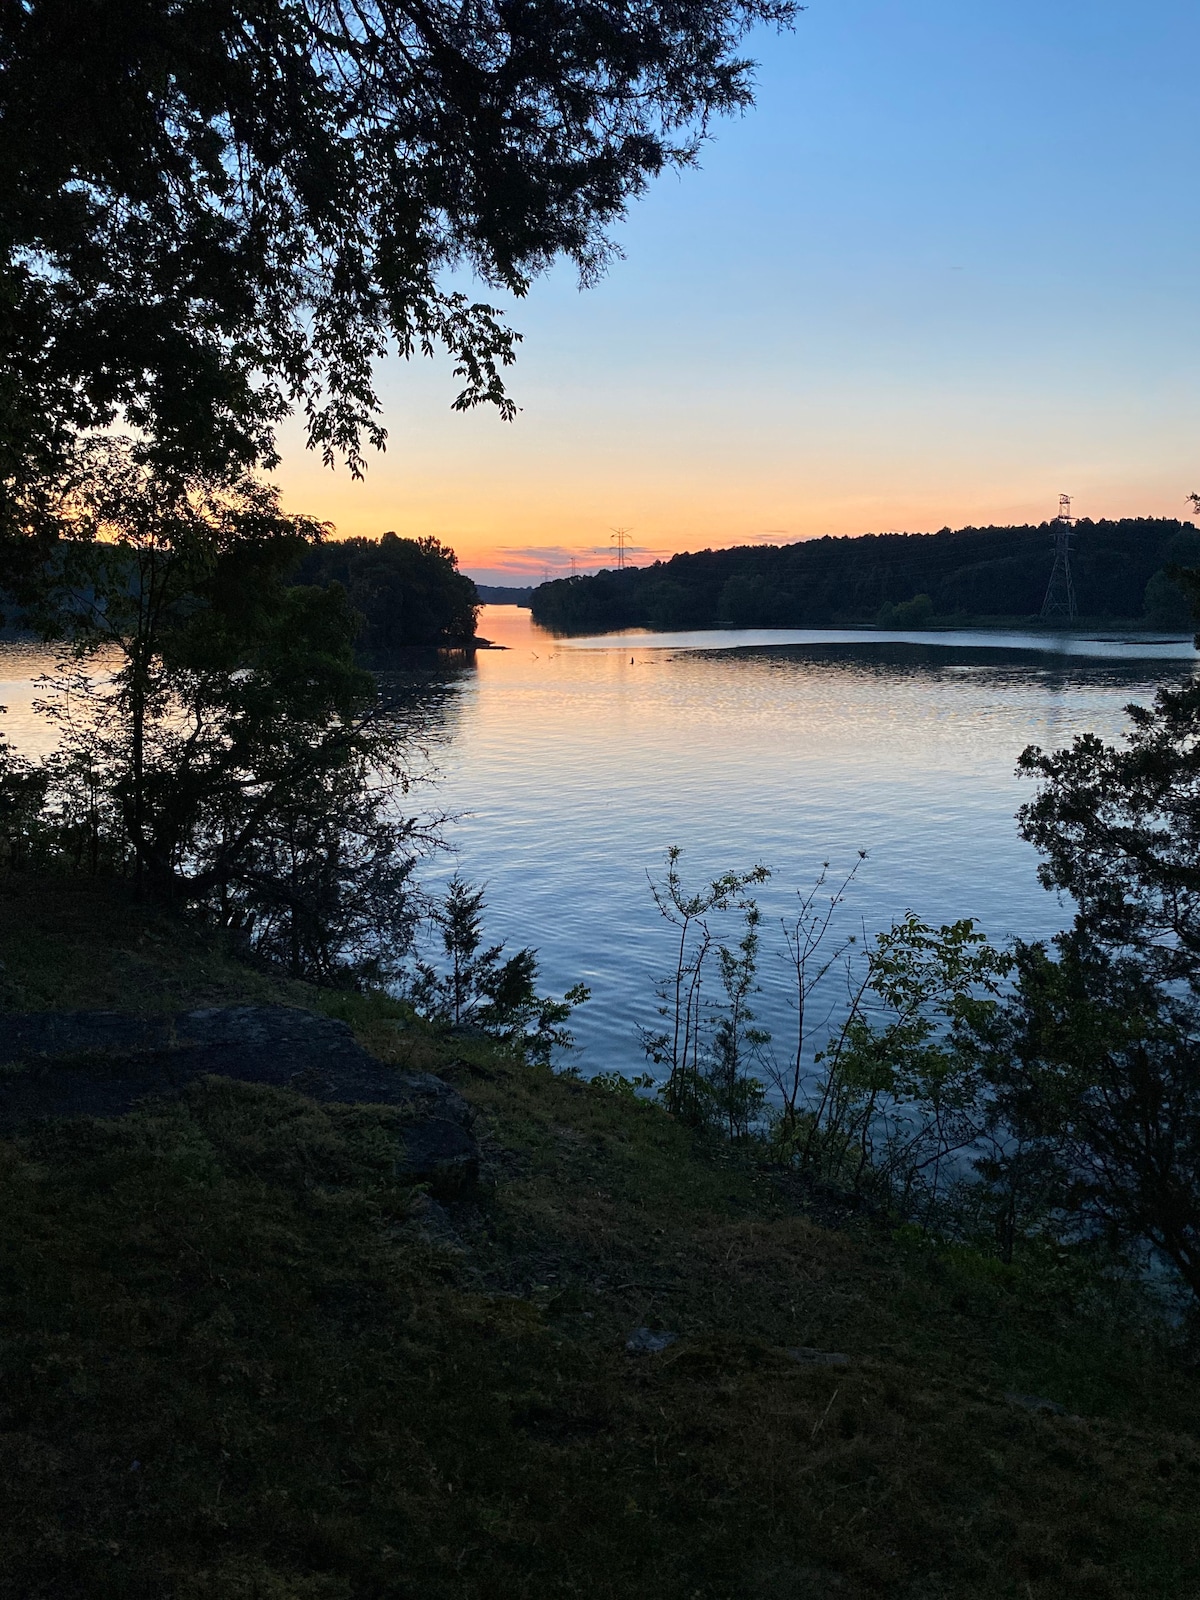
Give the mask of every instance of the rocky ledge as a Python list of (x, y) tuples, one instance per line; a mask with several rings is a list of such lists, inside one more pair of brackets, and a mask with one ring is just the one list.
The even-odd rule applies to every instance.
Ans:
[(455, 1090), (431, 1074), (399, 1071), (380, 1062), (359, 1045), (346, 1024), (302, 1009), (280, 1006), (238, 1006), (151, 1017), (84, 1011), (0, 1014), (0, 1133), (13, 1132), (45, 1119), (123, 1116), (148, 1099), (177, 1095), (200, 1076), (213, 1075), (290, 1090), (321, 1102), (383, 1105), (399, 1108), (403, 1148), (397, 1173), (447, 1199), (465, 1191), (478, 1177), (478, 1147), (471, 1131), (472, 1110)]

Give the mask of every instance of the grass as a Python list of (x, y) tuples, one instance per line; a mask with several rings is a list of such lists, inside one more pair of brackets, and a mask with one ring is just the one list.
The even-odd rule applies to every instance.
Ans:
[(311, 1005), (312, 990), (260, 970), (242, 958), (232, 940), (194, 927), (136, 899), (130, 887), (87, 879), (55, 878), (30, 882), (0, 877), (0, 1007), (6, 1010), (105, 1009), (151, 1014), (209, 1005), (271, 1001)]
[[(123, 1121), (61, 1124), (0, 1144), (0, 1450), (5, 1501), (0, 1593), (39, 1599), (340, 1600), (587, 1596), (738, 1600), (1181, 1597), (1200, 1594), (1200, 1409), (1193, 1370), (1133, 1300), (1105, 1292), (1069, 1257), (1034, 1258), (1010, 1267), (814, 1208), (745, 1152), (698, 1143), (656, 1108), (509, 1060), (482, 1041), (447, 1040), (410, 1024), (390, 1001), (279, 984), (217, 940), (91, 890), (10, 889), (0, 899), (6, 1005), (161, 1009), (250, 998), (322, 1005), (347, 1019), (385, 1060), (443, 1071), (478, 1108), (486, 1177), (478, 1201), (445, 1211), (393, 1181), (394, 1133), (386, 1111), (319, 1106), (294, 1094), (216, 1080)], [(626, 1336), (642, 1324), (680, 1335), (659, 1355), (627, 1355)], [(1005, 1399), (1006, 1390), (1054, 1398), (1069, 1415), (1035, 1414)], [(847, 1354), (847, 1365), (798, 1364), (786, 1351), (800, 1345)]]

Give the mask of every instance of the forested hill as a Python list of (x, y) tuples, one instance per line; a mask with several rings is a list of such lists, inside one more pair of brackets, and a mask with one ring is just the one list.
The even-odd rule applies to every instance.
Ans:
[[(679, 555), (654, 565), (551, 581), (535, 589), (532, 599), (533, 620), (556, 631), (575, 633), (643, 626), (666, 629), (722, 626), (812, 626), (854, 622), (912, 626), (929, 622), (1035, 618), (1040, 611), (1053, 561), (1053, 524), (1023, 526), (947, 529), (931, 534), (890, 534), (815, 539), (784, 546), (747, 546)], [(1190, 608), (1167, 574), (1171, 565), (1200, 563), (1200, 533), (1191, 522), (1149, 518), (1077, 522), (1072, 565), (1080, 615), (1092, 621), (1139, 622), (1155, 627), (1187, 629), (1191, 624)]]
[(300, 583), (318, 585), (341, 582), (352, 604), (365, 621), (357, 644), (367, 658), (386, 656), (395, 650), (413, 647), (466, 647), (473, 641), (480, 600), (472, 579), (459, 572), (455, 552), (434, 538), (406, 539), (389, 532), (379, 540), (360, 537), (331, 541), (315, 546), (304, 560), (297, 577)]
[(532, 586), (503, 586), (487, 585), (476, 583), (476, 587), (481, 603), (488, 605), (509, 605), (525, 608), (529, 607), (533, 590)]

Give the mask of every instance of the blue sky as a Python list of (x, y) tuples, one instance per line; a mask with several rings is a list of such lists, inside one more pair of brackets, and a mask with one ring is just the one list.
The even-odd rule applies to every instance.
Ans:
[(454, 380), (441, 363), (387, 364), (380, 375), (392, 441), (361, 486), (325, 472), (288, 433), (282, 477), (291, 503), (335, 520), (342, 533), (436, 533), (455, 545), (467, 571), (508, 583), (601, 563), (611, 527), (625, 524), (645, 552), (837, 533), (1048, 517), (1065, 491), (1081, 515), (1184, 515), (1187, 491), (1200, 487), (1196, 174), (1200, 154), (1194, 65), (1200, 57), (1200, 8), (1164, 0), (978, 4), (967, 0), (813, 0), (790, 35), (757, 35), (758, 107), (719, 127), (697, 170), (659, 180), (617, 234), (624, 254), (599, 286), (581, 294), (566, 269), (551, 273), (512, 314), (525, 336), (511, 388), (522, 410), (515, 424), (449, 412)]

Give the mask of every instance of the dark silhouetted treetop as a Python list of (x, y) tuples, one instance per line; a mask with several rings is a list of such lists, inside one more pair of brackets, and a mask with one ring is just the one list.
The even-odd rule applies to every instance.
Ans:
[(360, 622), (342, 585), (296, 584), (296, 569), (324, 526), (283, 512), (276, 489), (254, 478), (163, 475), (142, 462), (130, 441), (102, 435), (81, 446), (74, 475), (56, 487), (60, 537), (36, 573), (27, 573), (20, 597), (25, 620), (65, 646), (42, 708), (58, 734), (57, 748), (41, 765), (19, 760), (0, 740), (0, 841), (10, 858), (49, 870), (129, 875), (146, 894), (190, 906), (244, 936), (262, 954), (309, 978), (387, 980), (402, 961), (424, 904), (412, 876), (416, 859), (439, 844), (436, 819), (407, 815), (405, 796), (422, 755), (407, 741), (408, 716), (353, 657)]
[[(665, 630), (719, 627), (801, 627), (843, 623), (869, 623), (904, 628), (987, 619), (1013, 621), (1038, 617), (1053, 562), (1053, 530), (1045, 524), (812, 539), (785, 546), (746, 546), (681, 554), (650, 566), (555, 580), (536, 588), (531, 603), (535, 622), (564, 633), (578, 633), (641, 626)], [(1080, 612), (1092, 621), (1142, 622), (1150, 626), (1179, 626), (1187, 580), (1183, 568), (1200, 559), (1200, 532), (1188, 521), (1149, 519), (1079, 520), (1072, 561)]]
[(751, 104), (752, 66), (737, 50), (751, 26), (791, 21), (794, 0), (665, 0), (634, 5), (614, 0), (484, 0), (468, 5), (419, 0), (28, 0), (0, 6), (0, 482), (19, 480), (78, 429), (123, 419), (152, 439), (161, 461), (177, 453), (207, 467), (273, 460), (273, 426), (295, 404), (303, 409), (312, 446), (360, 470), (364, 443), (384, 443), (371, 368), (382, 353), (449, 352), (461, 385), (456, 407), (488, 402), (511, 414), (501, 376), (517, 337), (492, 307), (445, 283), (445, 269), (460, 268), (515, 297), (553, 260), (565, 255), (591, 280), (614, 249), (608, 230), (655, 173), (691, 163), (713, 117)]
[(359, 650), (369, 658), (411, 646), (465, 647), (473, 643), (480, 599), (472, 580), (459, 572), (454, 551), (434, 538), (404, 539), (389, 531), (378, 541), (362, 537), (321, 543), (310, 550), (299, 571), (300, 581), (321, 586), (339, 582), (364, 622), (358, 640)]
[(1141, 961), (1171, 981), (1184, 979), (1200, 989), (1200, 686), (1190, 683), (1181, 688), (1160, 688), (1151, 707), (1128, 706), (1132, 726), (1123, 744), (1110, 746), (1090, 732), (1076, 737), (1070, 747), (1047, 753), (1032, 745), (1020, 756), (1020, 769), (1040, 779), (1039, 793), (1019, 812), (1020, 831), (1043, 855), (1038, 874), (1046, 887), (1070, 893), (1079, 908), (1075, 922), (1092, 940), (1118, 951), (1136, 950)]

